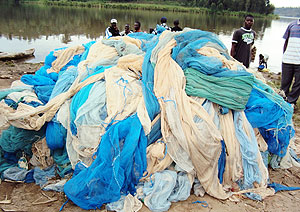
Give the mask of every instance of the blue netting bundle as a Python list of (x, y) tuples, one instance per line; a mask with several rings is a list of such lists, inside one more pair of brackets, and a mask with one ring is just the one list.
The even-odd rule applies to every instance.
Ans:
[(26, 94), (25, 94), (16, 101), (12, 99), (8, 98), (8, 95), (15, 92), (31, 91), (31, 88), (29, 87), (22, 86), (20, 87), (14, 88), (1, 90), (0, 93), (0, 102), (3, 98), (6, 104), (16, 110), (18, 108), (18, 104), (21, 103), (29, 105), (35, 107), (36, 107), (43, 105), (39, 102), (33, 101), (27, 102), (29, 101), (25, 101)]
[(57, 149), (51, 152), (51, 156), (52, 156), (54, 161), (56, 165), (56, 173), (62, 178), (64, 178), (66, 174), (72, 172), (72, 167), (66, 150), (66, 146), (62, 147), (64, 148), (58, 149)]
[(77, 205), (84, 209), (93, 209), (100, 208), (102, 204), (116, 201), (120, 198), (122, 194), (135, 193), (135, 187), (139, 181), (147, 167), (146, 154), (146, 150), (147, 140), (140, 122), (136, 114), (111, 126), (107, 132), (103, 136), (97, 152), (95, 161), (93, 162), (91, 166), (83, 170), (65, 184), (64, 191), (68, 197)]
[(9, 168), (13, 167), (17, 165), (17, 160), (16, 156), (12, 156), (14, 157), (12, 159), (8, 158), (7, 152), (6, 154), (2, 149), (1, 147), (0, 149), (0, 179), (4, 178), (3, 177), (2, 175), (4, 171), (8, 169)]
[(224, 140), (221, 140), (222, 150), (220, 156), (218, 160), (218, 177), (221, 185), (223, 182), (223, 175), (225, 170), (226, 160), (226, 148)]
[(261, 174), (258, 163), (257, 158), (257, 154), (259, 154), (258, 146), (256, 138), (253, 129), (250, 129), (250, 137), (247, 135), (243, 128), (243, 117), (241, 113), (242, 112), (238, 112), (234, 111), (233, 113), (234, 119), (234, 123), (236, 135), (236, 137), (240, 144), (240, 149), (242, 157), (243, 171), (244, 178), (243, 179), (243, 189), (249, 189), (253, 187), (253, 183), (255, 182), (260, 183), (261, 181)]
[[(78, 120), (82, 123), (85, 123), (86, 125), (93, 124), (95, 123), (94, 119), (98, 120), (98, 122), (105, 119), (107, 115), (106, 108), (106, 98), (105, 81), (100, 81), (102, 82), (92, 83), (84, 87), (78, 92), (73, 96), (72, 101), (70, 107), (70, 125), (71, 131), (73, 135), (77, 135), (77, 129), (76, 125), (75, 120), (81, 114), (82, 116), (80, 120)], [(95, 97), (97, 100), (94, 101), (100, 101), (98, 106), (101, 106), (100, 114), (99, 117), (91, 117), (89, 118), (94, 120), (82, 120), (85, 113), (88, 113), (90, 108), (82, 108), (82, 107), (90, 97)], [(96, 74), (102, 73), (111, 66), (105, 67), (100, 66), (102, 67), (98, 67), (96, 72), (94, 72), (85, 78), (83, 81), (92, 76)], [(100, 88), (100, 91), (99, 89), (97, 90), (96, 86)], [(80, 114), (78, 113), (81, 112)]]
[(47, 69), (51, 68), (51, 66), (52, 62), (57, 58), (53, 55), (55, 51), (51, 51), (48, 56), (46, 56), (45, 62), (44, 66), (39, 69), (39, 70), (35, 72), (35, 75), (24, 75), (21, 77), (21, 81), (26, 84), (31, 85), (35, 86), (34, 87), (35, 92), (38, 97), (44, 104), (48, 102), (53, 88), (58, 78), (58, 74), (56, 73), (47, 73)]
[(281, 157), (285, 156), (289, 143), (290, 139), (294, 136), (295, 132), (292, 123), (293, 108), (286, 102), (268, 86), (264, 84), (260, 81), (256, 80), (245, 110), (246, 115), (253, 128), (258, 128), (268, 145), (269, 152), (277, 155)]
[(228, 60), (232, 60), (228, 54), (225, 46), (215, 34), (199, 30), (191, 30), (175, 36), (175, 38), (177, 45), (173, 48), (172, 57), (184, 71), (187, 80), (186, 93), (192, 96), (197, 96), (208, 99), (213, 102), (234, 110), (242, 110), (244, 109), (250, 95), (254, 78), (252, 74), (248, 72), (241, 66), (237, 66), (238, 70), (232, 70), (224, 66), (223, 62), (217, 57), (201, 55), (196, 51), (204, 47), (208, 47), (216, 49), (223, 56)]
[(33, 143), (42, 139), (45, 135), (45, 130), (46, 126), (43, 126), (39, 131), (20, 129), (22, 128), (17, 128), (11, 125), (8, 129), (3, 131), (1, 135), (0, 142), (0, 147), (6, 152), (14, 153), (15, 152), (19, 150), (23, 150), (26, 154), (31, 155), (31, 147)]
[(268, 187), (270, 187), (274, 189), (276, 191), (274, 192), (283, 191), (289, 191), (300, 190), (300, 187), (289, 187), (284, 185), (278, 184), (280, 183), (276, 183), (272, 182), (274, 183), (268, 184)]
[(63, 148), (66, 142), (67, 132), (67, 130), (63, 127), (61, 123), (60, 124), (57, 120), (53, 120), (48, 123), (46, 131), (46, 138), (47, 146), (52, 150)]
[(179, 64), (184, 71), (187, 68), (192, 68), (197, 70), (204, 74), (208, 75), (212, 75), (216, 77), (225, 77), (244, 76), (248, 76), (253, 74), (247, 72), (240, 66), (238, 71), (233, 71), (223, 66), (223, 64), (221, 60), (215, 57), (209, 57), (199, 54), (197, 50), (205, 46), (212, 47), (216, 49), (224, 56), (228, 59), (231, 57), (227, 54), (227, 49), (225, 46), (214, 33), (198, 30), (192, 30), (181, 34), (174, 37), (177, 43), (177, 46), (173, 48), (172, 54), (172, 58)]
[[(59, 149), (64, 147), (67, 133), (67, 130), (57, 121), (56, 116), (48, 123), (48, 124), (46, 132), (46, 140), (48, 147), (52, 150)], [(77, 69), (75, 66), (74, 68), (70, 68), (59, 75), (58, 79), (51, 93), (50, 99), (51, 99), (58, 95), (67, 91), (71, 86), (74, 81), (78, 75)]]
[(150, 60), (152, 51), (156, 46), (157, 45), (159, 40), (155, 38), (154, 42), (149, 43), (147, 46), (146, 50), (146, 54), (144, 57), (144, 59), (142, 67), (142, 83), (143, 83), (142, 87), (143, 91), (143, 95), (147, 111), (151, 120), (153, 120), (160, 110), (160, 107), (157, 99), (155, 95), (154, 94), (154, 68)]
[[(56, 60), (56, 58), (54, 55), (54, 51), (51, 51), (47, 57), (46, 57), (44, 66), (39, 69), (35, 74), (36, 75), (24, 75), (21, 77), (21, 81), (29, 85), (33, 85), (34, 87), (35, 92), (40, 100), (45, 104), (48, 102), (55, 84), (58, 79), (59, 75), (63, 74), (65, 70), (72, 66), (76, 66), (83, 60), (81, 59), (86, 59), (89, 49), (94, 43), (95, 42), (91, 42), (82, 46), (86, 47), (85, 48), (85, 52), (81, 53), (83, 54), (74, 55), (72, 59), (63, 67), (61, 69), (59, 73), (51, 72), (53, 73), (47, 73), (47, 70), (52, 67), (52, 62)], [(64, 49), (66, 48), (62, 48), (60, 49), (56, 49), (55, 51)], [(81, 57), (84, 56), (84, 58)]]
[[(51, 94), (49, 98), (50, 99), (51, 99), (58, 95), (67, 91), (68, 91), (71, 86), (77, 77), (78, 76), (77, 65), (78, 63), (87, 57), (90, 47), (96, 42), (89, 42), (89, 43), (82, 45), (85, 47), (85, 51), (82, 55), (75, 55), (72, 61), (71, 61), (65, 66), (63, 68), (59, 73), (59, 75), (55, 85), (52, 90), (50, 88)], [(52, 121), (48, 123), (46, 134), (46, 139), (48, 147), (53, 150), (63, 148), (65, 144), (66, 137), (67, 131), (56, 119), (56, 115)], [(73, 67), (68, 68), (70, 69), (64, 70), (67, 68), (72, 65), (76, 67)]]
[(27, 90), (30, 88), (26, 87), (20, 87), (18, 88), (14, 88), (4, 89), (0, 91), (0, 102), (3, 98), (4, 100), (10, 93), (17, 92), (21, 92), (25, 90)]
[(46, 126), (42, 127), (39, 131), (20, 129), (13, 126), (11, 126), (6, 130), (2, 131), (2, 133), (0, 139), (0, 175), (1, 177), (3, 171), (10, 167), (16, 166), (18, 162), (18, 159), (23, 156), (23, 152), (24, 153), (29, 156), (33, 155), (32, 154), (31, 148), (33, 143), (43, 138), (45, 134), (45, 130)]
[(96, 43), (96, 41), (92, 41), (85, 44), (81, 44), (85, 47), (85, 51), (83, 52), (80, 60), (82, 61), (86, 60), (87, 57), (90, 49), (92, 45)]
[(141, 44), (142, 50), (146, 52), (147, 48), (147, 44), (149, 43), (153, 43), (153, 40), (156, 40), (157, 38), (158, 37), (153, 34), (150, 34), (142, 32), (138, 32), (136, 33), (132, 33), (127, 35), (132, 38), (139, 39), (141, 42), (142, 40), (142, 46)]
[(184, 72), (186, 79), (186, 86), (185, 91), (187, 95), (200, 97), (205, 98), (224, 107), (235, 110), (243, 110), (248, 101), (251, 92), (254, 79), (254, 76), (250, 75), (246, 76), (239, 76), (239, 75), (232, 77), (217, 77), (210, 75), (202, 74), (201, 72), (191, 68), (186, 68)]

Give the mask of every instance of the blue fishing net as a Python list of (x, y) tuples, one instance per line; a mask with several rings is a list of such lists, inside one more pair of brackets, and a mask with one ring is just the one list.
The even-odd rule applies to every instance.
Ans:
[(43, 127), (38, 131), (21, 129), (22, 128), (17, 128), (11, 125), (8, 129), (3, 131), (1, 135), (0, 141), (0, 145), (3, 150), (3, 151), (13, 153), (19, 150), (24, 151), (26, 154), (31, 155), (31, 149), (32, 143), (42, 139), (45, 135), (45, 126)]
[(146, 54), (144, 57), (144, 59), (142, 67), (142, 81), (143, 85), (142, 85), (144, 101), (145, 101), (145, 105), (149, 116), (152, 121), (160, 111), (160, 107), (157, 99), (155, 95), (154, 94), (154, 65), (152, 65), (150, 60), (152, 51), (155, 47), (159, 41), (157, 37), (153, 42), (149, 43), (146, 47)]
[[(53, 89), (49, 89), (50, 92), (51, 90), (51, 96), (50, 94), (49, 99), (51, 99), (58, 95), (67, 91), (68, 91), (71, 86), (77, 77), (78, 76), (77, 65), (80, 61), (78, 60), (82, 60), (81, 55), (76, 55), (75, 55), (72, 61), (69, 62), (59, 73), (58, 79)], [(63, 148), (65, 144), (67, 131), (57, 120), (56, 115), (55, 116), (49, 124), (48, 124), (46, 132), (46, 139), (48, 147), (53, 150)], [(90, 48), (95, 42), (94, 41), (86, 44), (84, 44), (85, 50), (85, 51), (82, 55), (85, 59), (86, 58)], [(73, 65), (75, 67), (70, 67), (69, 69), (65, 70), (68, 67)]]
[(64, 147), (60, 149), (56, 149), (53, 151), (51, 151), (51, 156), (52, 156), (54, 161), (56, 165), (56, 173), (62, 178), (64, 178), (66, 174), (72, 172), (72, 166), (70, 161), (66, 150), (66, 146), (64, 146)]
[(162, 138), (161, 127), (161, 118), (159, 118), (153, 125), (150, 132), (147, 136), (148, 142), (147, 141), (147, 146), (148, 146), (153, 143), (157, 141)]
[(96, 41), (91, 41), (85, 44), (82, 45), (85, 47), (85, 50), (83, 54), (82, 52), (81, 61), (86, 60), (87, 57), (90, 49), (92, 45), (96, 43)]
[(274, 183), (268, 184), (268, 187), (270, 187), (274, 189), (276, 191), (274, 192), (283, 191), (287, 191), (300, 190), (300, 187), (291, 187), (279, 184), (280, 183), (276, 183), (272, 182)]
[(25, 90), (29, 90), (28, 89), (27, 87), (22, 87), (18, 88), (14, 88), (4, 89), (0, 91), (0, 102), (3, 98), (4, 100), (10, 93), (17, 92), (21, 92)]
[(235, 110), (243, 110), (248, 101), (252, 89), (252, 85), (254, 80), (254, 76), (250, 75), (246, 76), (224, 77), (217, 77), (204, 74), (197, 70), (190, 68), (186, 68), (184, 72), (186, 79), (186, 86), (185, 90), (188, 96), (196, 96), (208, 99), (209, 100), (222, 106)]
[(258, 128), (268, 145), (268, 151), (281, 157), (285, 156), (290, 140), (294, 136), (295, 132), (292, 123), (292, 118), (293, 110), (291, 106), (287, 103), (267, 85), (263, 84), (260, 80), (256, 80), (245, 110), (246, 115), (253, 128)]
[[(14, 155), (14, 158), (12, 159), (7, 158), (6, 153), (3, 151), (1, 147), (0, 148), (0, 178), (3, 179), (3, 176), (2, 175), (4, 171), (8, 169), (17, 165), (17, 159)], [(14, 159), (15, 157), (15, 161)]]
[(55, 119), (54, 119), (48, 123), (46, 131), (46, 138), (47, 146), (52, 150), (63, 148), (65, 146), (67, 134), (67, 130)]
[(77, 205), (84, 209), (93, 209), (100, 208), (105, 203), (114, 202), (120, 199), (121, 195), (130, 193), (134, 195), (135, 191), (135, 187), (139, 181), (147, 167), (146, 154), (146, 150), (147, 140), (140, 122), (136, 114), (111, 126), (107, 132), (103, 136), (100, 143), (99, 148), (96, 154), (96, 158), (90, 167), (83, 170), (66, 183), (64, 187), (65, 194)]
[(150, 34), (142, 32), (136, 32), (138, 33), (134, 33), (128, 34), (128, 36), (133, 38), (138, 39), (141, 41), (142, 41), (142, 46), (141, 44), (142, 50), (146, 52), (147, 48), (147, 44), (149, 43), (153, 43), (152, 40), (152, 39), (156, 40), (157, 38), (158, 37), (153, 34)]
[[(56, 114), (55, 117), (48, 124), (46, 132), (46, 141), (49, 148), (53, 150), (62, 148), (64, 147), (67, 133), (67, 130), (57, 121)], [(76, 78), (78, 74), (77, 69), (75, 66), (74, 68), (70, 68), (62, 73), (59, 77), (54, 87), (50, 96), (50, 100), (51, 99), (60, 94), (65, 92), (69, 89)]]
[[(89, 51), (89, 49), (92, 45), (94, 43), (89, 43), (85, 45), (84, 44), (85, 50), (85, 52), (81, 54), (75, 55), (73, 57), (60, 71), (59, 73), (51, 72), (53, 73), (47, 73), (47, 70), (52, 67), (52, 62), (57, 58), (53, 55), (54, 51), (51, 51), (47, 57), (46, 57), (44, 66), (39, 69), (35, 74), (36, 75), (24, 75), (21, 77), (21, 81), (29, 85), (33, 85), (34, 87), (35, 92), (39, 99), (40, 100), (45, 104), (49, 101), (51, 94), (55, 84), (58, 79), (59, 75), (63, 74), (63, 72), (72, 66), (76, 66), (82, 61), (81, 58), (84, 54), (85, 59)], [(66, 48), (62, 48), (58, 49), (55, 49), (55, 51), (63, 49), (65, 49)]]
[(243, 76), (247, 76), (252, 75), (244, 70), (240, 65), (238, 71), (233, 71), (223, 66), (222, 61), (215, 57), (208, 57), (200, 54), (195, 50), (197, 50), (205, 46), (212, 47), (216, 49), (224, 56), (228, 59), (231, 59), (227, 52), (227, 48), (225, 46), (214, 33), (198, 30), (190, 30), (192, 31), (185, 32), (174, 37), (177, 43), (177, 46), (173, 48), (172, 54), (172, 58), (179, 64), (184, 71), (187, 68), (192, 68), (197, 70), (204, 74), (208, 75), (212, 75), (216, 77), (226, 77)]
[(0, 139), (0, 174), (1, 176), (3, 171), (10, 167), (16, 166), (18, 162), (18, 159), (23, 156), (23, 153), (29, 156), (33, 155), (32, 154), (31, 148), (33, 143), (43, 138), (45, 134), (45, 132), (46, 126), (42, 127), (39, 131), (20, 129), (13, 126), (11, 126), (6, 130), (2, 131), (2, 133)]
[(24, 100), (24, 96), (20, 98), (17, 102), (11, 99), (4, 99), (4, 102), (9, 106), (16, 110), (18, 107), (19, 103), (21, 103), (29, 105), (33, 107), (37, 107), (42, 105), (44, 105), (39, 102), (33, 101), (28, 102)]
[(91, 83), (83, 88), (78, 92), (76, 93), (72, 99), (72, 101), (70, 107), (70, 125), (71, 131), (73, 135), (77, 135), (77, 130), (76, 126), (74, 122), (76, 117), (77, 112), (81, 106), (85, 103), (89, 96), (90, 91), (92, 88), (94, 84), (95, 83)]
[(221, 140), (222, 149), (218, 162), (218, 176), (220, 184), (224, 183), (223, 182), (223, 175), (225, 170), (226, 160), (226, 148), (224, 140)]
[[(226, 160), (226, 146), (224, 140), (222, 140), (220, 141), (221, 145), (221, 153), (218, 160), (218, 176), (220, 184), (222, 184), (223, 180), (223, 175), (225, 170)], [(214, 112), (214, 117), (212, 117), (214, 123), (220, 131), (220, 120), (219, 116), (222, 115), (226, 114), (228, 113), (228, 109), (223, 107), (220, 107), (219, 112), (220, 113)], [(205, 100), (202, 105), (205, 110), (207, 111), (210, 116), (212, 116), (212, 113), (211, 108), (213, 108), (213, 105), (211, 101), (207, 100)], [(204, 121), (198, 117), (194, 117), (194, 122), (197, 123)]]
[(241, 112), (238, 112), (234, 111), (233, 113), (235, 130), (236, 134), (236, 137), (240, 144), (240, 148), (242, 157), (243, 173), (244, 177), (240, 185), (242, 189), (249, 189), (253, 187), (253, 183), (255, 182), (260, 183), (261, 181), (261, 173), (258, 164), (257, 158), (257, 154), (259, 153), (257, 141), (254, 133), (253, 128), (249, 129), (250, 133), (251, 136), (249, 138), (243, 128), (243, 123), (244, 121)]

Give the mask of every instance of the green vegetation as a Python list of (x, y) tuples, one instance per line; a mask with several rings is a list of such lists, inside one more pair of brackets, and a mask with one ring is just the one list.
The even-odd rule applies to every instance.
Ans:
[[(23, 4), (16, 6), (13, 4), (7, 4), (1, 7), (2, 2), (0, 2), (0, 27), (2, 36), (11, 39), (17, 38), (21, 40), (27, 40), (32, 41), (36, 39), (41, 39), (41, 36), (51, 37), (52, 36), (60, 36), (62, 43), (68, 43), (70, 39), (79, 39), (74, 37), (76, 35), (84, 35), (91, 39), (95, 39), (104, 34), (106, 28), (110, 23), (111, 18), (116, 18), (118, 21), (118, 26), (122, 29), (125, 24), (133, 25), (136, 20), (142, 22), (142, 30), (147, 31), (151, 28), (154, 28), (162, 16), (166, 16), (170, 25), (172, 25), (173, 20), (180, 19), (180, 25), (183, 27), (188, 27), (216, 33), (231, 36), (233, 29), (239, 28), (243, 23), (243, 19), (238, 16), (197, 13), (181, 13), (168, 11), (138, 10), (133, 10), (102, 8), (72, 7), (50, 6), (42, 4)], [(271, 19), (267, 18), (257, 18), (253, 28), (257, 33), (257, 38), (261, 39), (264, 34), (265, 29), (271, 26)]]
[(145, 0), (141, 1), (133, 0), (112, 0), (108, 1), (102, 0), (22, 0), (22, 2), (30, 2), (41, 3), (49, 5), (64, 6), (87, 7), (111, 8), (126, 9), (152, 10), (161, 11), (187, 12), (198, 13), (211, 13), (211, 12), (224, 15), (243, 16), (249, 13), (253, 14), (257, 17), (263, 17), (267, 15), (273, 14), (275, 7), (267, 0), (172, 0)]

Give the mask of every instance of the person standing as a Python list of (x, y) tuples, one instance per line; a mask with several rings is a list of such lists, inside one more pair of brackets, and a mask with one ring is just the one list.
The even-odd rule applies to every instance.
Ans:
[(232, 40), (231, 55), (234, 58), (240, 62), (247, 68), (249, 68), (249, 66), (251, 59), (251, 48), (254, 43), (254, 40), (256, 35), (255, 31), (251, 29), (254, 23), (254, 17), (251, 15), (247, 15), (244, 20), (244, 27), (242, 27), (234, 32)]
[(172, 29), (168, 26), (167, 25), (167, 18), (166, 17), (162, 17), (161, 20), (161, 24), (159, 24), (167, 30), (171, 30)]
[(128, 24), (126, 24), (124, 28), (124, 32), (123, 30), (120, 34), (121, 36), (125, 36), (131, 33), (133, 33), (132, 29), (131, 31), (130, 29), (130, 25)]
[[(162, 17), (160, 21), (162, 23), (159, 25), (167, 30), (171, 30), (171, 29), (167, 24), (167, 18), (166, 17)], [(152, 32), (152, 34), (157, 34), (158, 32), (157, 28), (155, 28)]]
[(171, 28), (172, 33), (173, 32), (182, 31), (182, 28), (179, 27), (179, 20), (175, 20), (174, 23), (174, 27)]
[(115, 19), (111, 19), (111, 25), (109, 28), (108, 26), (105, 32), (105, 36), (107, 39), (111, 37), (118, 36), (120, 36), (119, 29), (118, 31), (117, 24), (117, 20)]
[(138, 21), (137, 20), (134, 24), (134, 29), (135, 31), (133, 32), (142, 32), (141, 29), (141, 23)]
[[(295, 106), (300, 94), (300, 19), (299, 19), (289, 24), (287, 28), (283, 37), (285, 40), (283, 50), (282, 69), (281, 88), (284, 92), (287, 98), (287, 101)], [(293, 84), (290, 92), (290, 87), (292, 83), (293, 79), (295, 80)]]

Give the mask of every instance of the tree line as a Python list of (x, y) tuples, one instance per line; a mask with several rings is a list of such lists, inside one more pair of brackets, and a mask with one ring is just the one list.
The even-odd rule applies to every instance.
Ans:
[(267, 14), (273, 14), (275, 8), (273, 4), (271, 4), (269, 0), (145, 0), (141, 1), (135, 0), (108, 0), (110, 1), (103, 0), (45, 0), (47, 1), (69, 1), (90, 2), (92, 1), (97, 2), (110, 3), (119, 2), (123, 2), (152, 3), (156, 3), (174, 5), (192, 7), (198, 7), (207, 8), (213, 11), (221, 11), (225, 10), (230, 11), (243, 11), (251, 13)]
[(274, 12), (277, 15), (281, 16), (296, 17), (300, 17), (300, 7), (296, 8), (292, 8), (289, 7), (285, 8), (276, 8)]

